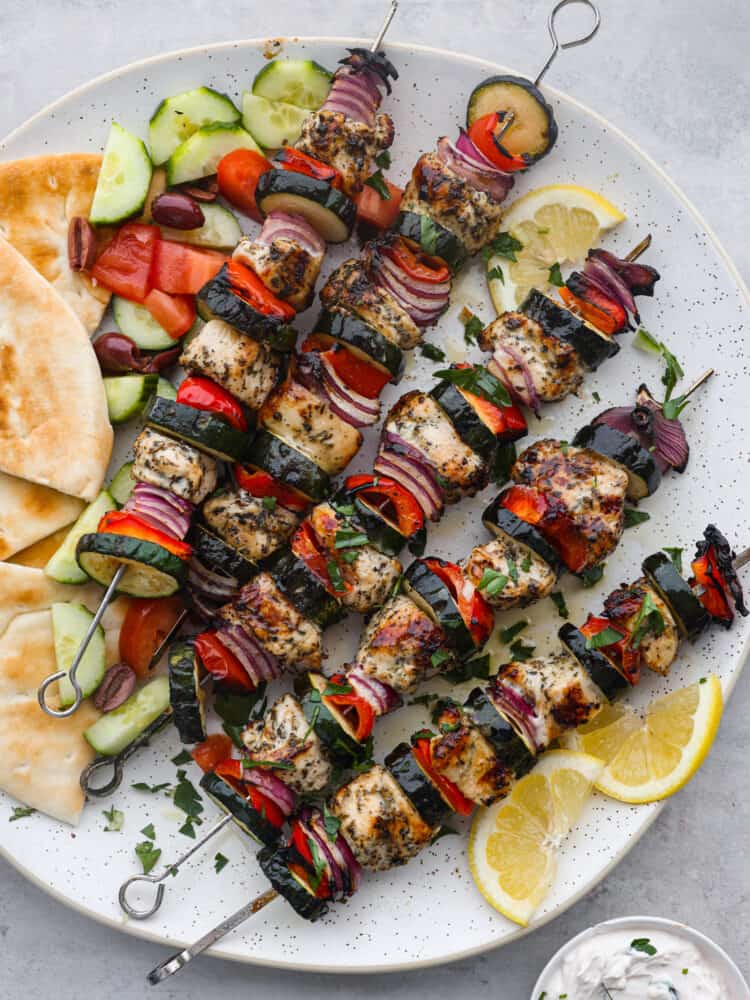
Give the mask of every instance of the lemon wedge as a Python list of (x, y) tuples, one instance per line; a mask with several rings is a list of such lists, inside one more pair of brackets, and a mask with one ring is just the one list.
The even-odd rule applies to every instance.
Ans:
[(605, 766), (595, 785), (599, 791), (620, 801), (633, 804), (651, 803), (673, 795), (691, 779), (707, 756), (718, 729), (723, 707), (721, 684), (714, 675), (658, 699), (649, 706), (643, 719), (624, 707), (610, 706), (597, 715), (595, 719), (564, 738), (565, 745), (576, 750), (594, 753), (604, 761)]
[(487, 260), (488, 283), (493, 303), (498, 313), (516, 309), (533, 287), (543, 291), (550, 289), (550, 269), (555, 264), (580, 264), (590, 248), (598, 242), (600, 235), (624, 221), (625, 215), (614, 205), (598, 193), (574, 184), (555, 184), (534, 189), (512, 203), (503, 219), (503, 229), (522, 244), (522, 249), (515, 251), (516, 261), (500, 254), (494, 255)]
[(544, 754), (533, 771), (517, 782), (508, 797), (477, 813), (472, 825), (469, 842), (469, 865), (477, 887), (490, 905), (515, 923), (525, 926), (549, 890), (556, 872), (558, 847), (578, 820), (603, 767), (602, 761), (590, 754), (568, 750), (553, 750)]

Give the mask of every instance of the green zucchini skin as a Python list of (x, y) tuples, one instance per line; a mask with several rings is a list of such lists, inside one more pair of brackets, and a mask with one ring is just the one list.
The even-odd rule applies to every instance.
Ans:
[(611, 702), (617, 695), (631, 686), (625, 677), (620, 673), (600, 650), (587, 648), (585, 635), (572, 623), (565, 623), (558, 631), (558, 637), (563, 644), (586, 671), (591, 679)]
[(711, 618), (688, 584), (679, 573), (669, 557), (665, 553), (657, 552), (647, 557), (642, 564), (643, 572), (668, 606), (682, 635), (691, 641), (695, 640), (710, 624)]
[(591, 449), (618, 463), (627, 472), (629, 481), (627, 494), (629, 499), (637, 501), (653, 494), (660, 485), (662, 474), (653, 456), (641, 446), (637, 440), (622, 432), (603, 424), (589, 424), (579, 430), (574, 437), (572, 442), (574, 446)]
[(327, 627), (342, 619), (346, 615), (343, 607), (333, 596), (329, 594), (303, 561), (296, 557), (290, 549), (282, 548), (271, 555), (262, 568), (270, 573), (279, 587), (301, 614), (323, 628)]
[[(544, 114), (546, 121), (546, 138), (542, 147), (535, 152), (525, 154), (526, 161), (530, 165), (538, 161), (548, 154), (557, 141), (558, 135), (558, 127), (556, 123), (553, 110), (538, 87), (528, 79), (512, 75), (490, 77), (475, 87), (470, 96), (467, 105), (466, 126), (468, 131), (477, 119), (490, 110), (504, 110), (499, 98), (494, 95), (498, 89), (512, 87), (522, 92), (521, 96), (527, 101), (533, 102)], [(489, 95), (490, 102), (484, 102), (484, 107), (480, 106), (485, 93)]]
[(240, 829), (266, 847), (273, 847), (279, 842), (282, 832), (265, 818), (223, 778), (212, 772), (208, 772), (201, 778), (200, 785), (206, 793), (224, 812), (229, 814)]
[(251, 433), (240, 431), (220, 417), (208, 411), (203, 411), (167, 398), (154, 396), (146, 414), (146, 425), (194, 445), (198, 449), (224, 461), (231, 462), (243, 462), (247, 456), (252, 439)]
[(311, 460), (270, 432), (263, 428), (258, 431), (252, 444), (246, 464), (267, 472), (276, 479), (304, 494), (313, 502), (326, 499), (333, 490), (329, 475)]
[(438, 624), (444, 631), (447, 644), (462, 658), (473, 655), (476, 650), (471, 634), (463, 620), (457, 605), (448, 587), (421, 559), (417, 559), (409, 567), (404, 575), (404, 587), (412, 597), (416, 596), (422, 606), (428, 606)]
[(403, 374), (405, 366), (405, 355), (401, 349), (377, 330), (353, 314), (335, 310), (324, 310), (318, 318), (313, 328), (314, 332), (327, 335), (345, 346), (351, 347), (364, 354), (379, 367), (390, 375), (390, 381), (395, 384), (399, 382)]
[(428, 216), (420, 213), (402, 211), (398, 216), (394, 229), (396, 233), (417, 244), (428, 255), (441, 257), (455, 275), (460, 270), (468, 258), (468, 253), (458, 237), (437, 223)]
[(491, 459), (496, 449), (497, 440), (492, 432), (483, 422), (475, 410), (458, 389), (451, 382), (441, 381), (430, 392), (430, 396), (435, 399), (449, 418), (459, 436), (466, 445), (487, 461)]
[(353, 740), (342, 728), (327, 707), (324, 701), (313, 688), (301, 697), (300, 703), (307, 721), (314, 729), (319, 738), (326, 748), (335, 765), (342, 768), (349, 768), (356, 764), (364, 763), (369, 758), (369, 749)]
[(114, 533), (86, 533), (79, 539), (76, 549), (76, 560), (83, 571), (101, 585), (108, 587), (120, 563), (125, 563), (130, 565), (116, 591), (136, 597), (154, 597), (169, 596), (181, 588), (187, 578), (187, 563), (156, 543)]
[(499, 760), (504, 767), (513, 773), (516, 778), (520, 778), (531, 770), (538, 761), (505, 717), (498, 711), (485, 690), (476, 688), (471, 691), (464, 704), (470, 709), (472, 721), (477, 725), (496, 751)]
[(343, 487), (332, 498), (331, 503), (334, 508), (350, 506), (354, 507), (355, 513), (351, 519), (355, 525), (366, 533), (371, 543), (382, 553), (391, 556), (397, 556), (409, 540), (404, 536), (378, 513), (365, 505), (361, 499), (357, 496), (358, 490), (348, 490)]
[(594, 371), (605, 361), (617, 354), (620, 349), (619, 345), (614, 339), (585, 323), (569, 310), (555, 302), (537, 289), (532, 289), (521, 304), (520, 311), (529, 318), (539, 323), (546, 333), (568, 343), (575, 349), (583, 364), (590, 370)]
[(192, 547), (194, 555), (210, 569), (236, 579), (241, 585), (249, 582), (259, 571), (257, 564), (247, 559), (203, 525), (194, 523), (188, 535), (188, 540)]
[(564, 567), (558, 554), (535, 527), (523, 521), (511, 511), (501, 505), (502, 492), (484, 510), (482, 514), (482, 520), (486, 528), (495, 536), (505, 535), (529, 549), (544, 560), (558, 578), (561, 574)]
[(322, 917), (328, 911), (328, 902), (315, 897), (294, 878), (289, 869), (289, 863), (297, 861), (305, 864), (293, 847), (282, 847), (275, 849), (267, 847), (258, 852), (257, 858), (260, 868), (274, 889), (292, 906), (296, 913), (304, 919), (314, 922)]
[(452, 812), (433, 784), (420, 768), (414, 756), (410, 745), (404, 742), (397, 746), (386, 756), (384, 763), (418, 812), (425, 823), (431, 826), (440, 825)]
[(168, 671), (172, 717), (182, 743), (188, 744), (201, 742), (206, 739), (205, 716), (205, 694), (201, 684), (205, 671), (191, 641), (178, 641), (171, 646), (168, 659)]
[(278, 199), (292, 198), (299, 199), (314, 203), (323, 212), (333, 217), (331, 221), (332, 229), (338, 230), (337, 239), (332, 239), (333, 232), (326, 234), (321, 233), (328, 242), (342, 242), (350, 237), (356, 221), (356, 205), (347, 195), (332, 186), (326, 181), (292, 170), (274, 168), (260, 175), (256, 189), (255, 198), (257, 206), (264, 215), (278, 207), (275, 203)]
[(281, 352), (293, 351), (296, 341), (296, 331), (286, 323), (260, 312), (242, 298), (234, 289), (225, 264), (217, 275), (201, 288), (197, 296), (197, 308), (200, 315), (206, 322), (215, 318), (223, 320), (241, 332)]

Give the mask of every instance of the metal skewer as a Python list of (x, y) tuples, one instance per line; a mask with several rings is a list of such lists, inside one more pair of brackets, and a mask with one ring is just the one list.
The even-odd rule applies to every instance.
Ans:
[[(601, 18), (597, 5), (591, 0), (559, 0), (550, 13), (548, 20), (548, 30), (553, 43), (552, 51), (534, 81), (534, 85), (538, 86), (555, 59), (559, 51), (585, 44), (592, 39), (599, 29)], [(565, 42), (559, 41), (555, 25), (555, 20), (559, 12), (565, 7), (575, 3), (580, 3), (589, 8), (594, 13), (594, 24), (590, 31), (582, 37)]]
[(398, 8), (398, 0), (391, 0), (390, 8), (382, 25), (375, 39), (370, 47), (370, 51), (374, 53), (379, 49), (390, 26), (394, 18)]

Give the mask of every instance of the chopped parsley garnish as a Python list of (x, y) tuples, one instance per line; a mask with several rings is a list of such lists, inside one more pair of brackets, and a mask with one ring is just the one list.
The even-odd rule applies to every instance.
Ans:
[(108, 824), (103, 828), (105, 832), (121, 832), (124, 822), (124, 813), (112, 806), (109, 810), (103, 810), (102, 812)]
[(155, 794), (159, 792), (170, 788), (171, 787), (169, 782), (151, 785), (145, 782), (138, 782), (130, 785), (135, 790), (152, 794)]
[(323, 806), (324, 824), (328, 839), (332, 842), (335, 842), (339, 833), (341, 824), (341, 820), (330, 812), (325, 802)]
[(561, 273), (559, 262), (555, 262), (549, 269), (549, 277), (548, 279), (550, 284), (556, 287), (562, 287), (566, 284)]
[(428, 707), (440, 697), (438, 694), (429, 692), (415, 697), (408, 702), (409, 706), (419, 705)]
[(482, 655), (474, 657), (469, 660), (459, 664), (454, 668), (444, 673), (444, 677), (452, 683), (457, 684), (473, 679), (489, 679), (491, 663), (489, 654), (482, 654)]
[(532, 561), (531, 553), (528, 551), (521, 563), (521, 572), (528, 573), (531, 567)]
[(150, 873), (161, 855), (161, 849), (155, 848), (154, 843), (149, 840), (136, 844), (135, 853), (141, 862), (144, 874)]
[(429, 254), (435, 254), (437, 247), (437, 243), (442, 229), (428, 216), (424, 214), (420, 214), (420, 244), (423, 250)]
[(507, 575), (491, 569), (485, 569), (478, 586), (479, 590), (483, 591), (486, 596), (491, 597), (500, 594), (504, 589), (508, 582), (509, 578)]
[(272, 511), (276, 509), (277, 503), (277, 498), (271, 495), (262, 497), (262, 505), (265, 510)]
[(637, 649), (647, 634), (659, 635), (663, 633), (665, 625), (664, 616), (654, 603), (651, 593), (647, 591), (636, 619), (632, 628), (629, 644), (632, 649)]
[(600, 632), (592, 636), (587, 637), (585, 645), (587, 649), (593, 650), (615, 644), (621, 641), (623, 637), (622, 633), (610, 626), (607, 626)]
[(603, 563), (584, 570), (580, 577), (582, 583), (585, 588), (589, 588), (592, 587), (601, 580), (604, 574), (605, 565)]
[(363, 182), (375, 190), (382, 200), (391, 200), (391, 195), (381, 169), (379, 169)]
[(143, 836), (152, 841), (156, 839), (155, 829), (154, 828), (153, 823), (150, 823), (140, 831)]
[(517, 261), (517, 252), (523, 249), (524, 244), (517, 239), (508, 232), (500, 232), (483, 251), (483, 255), (488, 258), (494, 255), (500, 256), (513, 262)]
[(563, 593), (559, 591), (555, 591), (550, 594), (550, 598), (555, 605), (557, 609), (559, 616), (564, 619), (569, 619), (569, 611)]
[(500, 280), (504, 285), (505, 281), (504, 273), (502, 269), (499, 265), (496, 265), (488, 271), (487, 276), (488, 280)]
[(681, 574), (683, 570), (682, 556), (684, 549), (675, 547), (664, 547), (663, 550), (669, 557), (676, 569)]
[(430, 661), (433, 668), (438, 669), (447, 660), (451, 659), (451, 654), (447, 651), (443, 649), (439, 649), (431, 654)]
[(179, 767), (184, 764), (189, 763), (193, 760), (189, 752), (183, 749), (178, 753), (175, 757), (171, 758), (173, 764)]
[(465, 307), (458, 316), (464, 327), (464, 337), (467, 344), (475, 344), (478, 336), (484, 328), (484, 324), (482, 320)]
[(353, 689), (349, 683), (340, 684), (329, 680), (325, 688), (322, 693), (323, 697), (352, 693)]
[(644, 511), (637, 510), (637, 509), (627, 507), (624, 512), (624, 528), (627, 529), (631, 527), (636, 526), (646, 521), (650, 520), (650, 514)]
[(335, 560), (329, 560), (327, 563), (327, 570), (330, 582), (333, 588), (336, 592), (341, 593), (346, 591), (346, 586), (339, 567)]
[(375, 158), (375, 162), (378, 167), (382, 169), (388, 169), (391, 165), (391, 156), (390, 151), (386, 149), (380, 152)]
[(514, 583), (518, 583), (519, 578), (518, 569), (515, 560), (508, 556), (507, 560), (508, 570), (508, 574), (510, 578)]
[(223, 869), (229, 863), (229, 859), (220, 852), (218, 852), (214, 858), (214, 869), (216, 874), (220, 873)]
[(499, 633), (501, 642), (506, 645), (511, 643), (518, 635), (528, 627), (529, 623), (528, 619), (522, 619), (502, 630)]
[(510, 645), (510, 653), (513, 661), (524, 662), (532, 657), (536, 648), (534, 644), (525, 644), (522, 640), (518, 639)]
[(203, 811), (203, 803), (199, 794), (184, 770), (178, 770), (177, 774), (178, 782), (174, 790), (173, 799), (175, 806), (186, 814), (186, 819), (179, 832), (188, 837), (195, 838), (195, 832), (194, 825), (203, 823), (200, 816)]
[(600, 401), (600, 396), (598, 392), (593, 390), (592, 394), (592, 398), (594, 402), (599, 403)]
[(335, 549), (345, 549), (369, 544), (369, 537), (363, 532), (353, 529), (344, 528), (336, 530), (334, 544)]
[(12, 808), (12, 813), (8, 821), (10, 822), (14, 822), (27, 817), (37, 812), (36, 808), (18, 806)]
[(474, 365), (467, 368), (459, 368), (441, 369), (435, 373), (435, 377), (482, 398), (499, 407), (506, 407), (511, 405), (510, 397), (504, 385), (482, 365)]
[(446, 360), (446, 356), (444, 352), (434, 344), (425, 341), (420, 348), (420, 353), (427, 358), (436, 362), (442, 362)]
[(677, 419), (689, 400), (682, 396), (672, 398), (672, 393), (677, 383), (683, 377), (684, 372), (679, 361), (663, 342), (659, 341), (643, 328), (639, 328), (634, 339), (634, 345), (641, 349), (661, 356), (665, 362), (665, 370), (661, 380), (665, 388), (665, 399), (662, 405), (662, 411), (665, 418), (670, 419)]
[(637, 938), (631, 942), (630, 947), (632, 950), (644, 953), (650, 956), (657, 954), (656, 946), (652, 945), (649, 938)]
[(293, 763), (286, 761), (278, 761), (259, 759), (253, 759), (243, 756), (242, 761), (243, 768), (248, 769), (289, 770), (293, 770)]

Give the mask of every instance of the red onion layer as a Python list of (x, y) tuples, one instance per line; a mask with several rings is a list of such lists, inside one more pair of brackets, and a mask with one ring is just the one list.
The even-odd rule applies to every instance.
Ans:
[(295, 214), (278, 211), (272, 211), (265, 219), (260, 232), (256, 237), (256, 241), (265, 245), (271, 245), (275, 239), (282, 238), (294, 241), (305, 249), (309, 254), (322, 258), (327, 250), (325, 242), (305, 218)]
[(417, 500), (428, 518), (434, 521), (439, 519), (443, 506), (443, 496), (434, 467), (429, 462), (424, 455), (393, 432), (387, 431), (383, 435), (381, 446), (374, 467), (376, 472), (389, 476), (397, 481), (408, 490)]
[(163, 488), (137, 481), (122, 510), (136, 515), (154, 527), (179, 540), (183, 540), (188, 532), (194, 508), (193, 504)]
[[(532, 374), (521, 354), (513, 348), (505, 344), (501, 344), (496, 347), (493, 357), (487, 365), (488, 370), (502, 382), (514, 398), (531, 409), (535, 416), (539, 417), (541, 412), (541, 406)], [(504, 354), (520, 372), (524, 381), (525, 391), (521, 392), (506, 371)]]
[(448, 307), (450, 296), (451, 282), (437, 283), (421, 282), (411, 276), (393, 260), (381, 253), (378, 258), (372, 275), (375, 281), (390, 294), (418, 326), (428, 326), (435, 322)]
[[(494, 202), (502, 203), (515, 182), (513, 176), (502, 172), (487, 162), (483, 164), (479, 152), (467, 135), (461, 149), (446, 137), (440, 137), (437, 146), (437, 154), (444, 166), (460, 177), (477, 190), (485, 192)], [(467, 155), (467, 140), (475, 151)]]
[(238, 625), (226, 625), (216, 631), (219, 638), (235, 656), (247, 673), (252, 683), (257, 687), (261, 682), (273, 680), (281, 675), (281, 671), (275, 657), (268, 653), (258, 641), (246, 630)]
[(495, 678), (487, 689), (487, 694), (495, 707), (510, 723), (517, 730), (529, 747), (535, 753), (546, 748), (540, 744), (538, 737), (537, 715), (534, 706), (529, 704), (511, 685), (499, 678)]
[(385, 715), (401, 706), (402, 700), (399, 694), (389, 685), (384, 684), (364, 672), (358, 665), (352, 670), (347, 671), (347, 679), (357, 694), (369, 703), (377, 715)]
[(375, 116), (381, 97), (375, 75), (365, 70), (353, 73), (349, 67), (342, 67), (336, 72), (331, 89), (321, 111), (343, 113), (346, 117), (360, 122), (372, 128), (375, 123)]
[(343, 835), (339, 832), (332, 838), (326, 829), (325, 819), (320, 810), (314, 807), (304, 807), (300, 810), (297, 821), (308, 839), (313, 842), (320, 857), (325, 863), (329, 883), (334, 891), (333, 899), (339, 900), (352, 895), (361, 885), (362, 871)]
[(243, 767), (242, 776), (243, 781), (254, 784), (270, 799), (274, 802), (286, 817), (290, 816), (296, 807), (296, 797), (293, 791), (275, 774), (271, 768), (261, 767)]
[(197, 591), (202, 595), (226, 604), (232, 598), (239, 588), (239, 582), (233, 577), (218, 573), (208, 568), (198, 558), (192, 555), (188, 567), (188, 583), (193, 591)]
[(306, 352), (300, 356), (297, 368), (297, 375), (301, 384), (322, 398), (336, 415), (355, 427), (369, 426), (378, 420), (380, 413), (380, 404), (378, 400), (373, 400), (363, 396), (353, 390), (343, 381), (330, 363), (316, 352)]
[(638, 393), (635, 407), (624, 406), (611, 408), (598, 415), (592, 422), (594, 425), (603, 424), (623, 433), (637, 440), (642, 447), (653, 455), (663, 475), (672, 468), (681, 473), (685, 470), (689, 459), (690, 449), (684, 429), (679, 419), (669, 419), (664, 416), (661, 406), (651, 395), (646, 386), (641, 386)]

